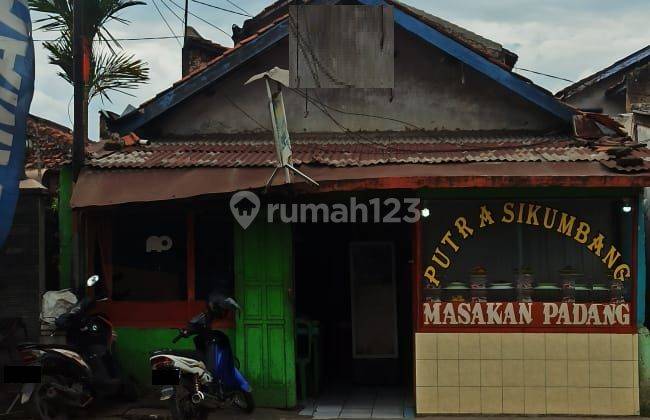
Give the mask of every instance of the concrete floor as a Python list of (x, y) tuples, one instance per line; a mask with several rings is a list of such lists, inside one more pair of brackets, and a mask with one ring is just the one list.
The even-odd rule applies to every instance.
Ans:
[[(209, 420), (237, 419), (246, 420), (304, 420), (305, 418), (294, 411), (290, 411), (270, 409), (258, 409), (253, 413), (248, 415), (232, 410), (215, 411), (209, 416)], [(172, 420), (169, 411), (161, 409), (144, 409), (134, 409), (123, 412), (111, 412), (95, 413), (95, 415), (87, 417), (99, 420)], [(555, 419), (575, 420), (588, 419), (609, 420), (632, 419), (637, 420), (646, 419), (650, 420), (648, 417), (569, 417), (543, 416), (507, 416), (485, 417), (478, 416), (474, 417), (462, 416), (434, 416), (432, 417), (417, 417), (418, 420), (454, 420), (465, 419), (488, 420), (513, 420), (517, 419), (528, 420), (535, 418), (542, 420), (549, 419), (557, 420)], [(27, 417), (19, 415), (10, 417), (12, 419), (23, 420)], [(5, 419), (0, 414), (0, 419)], [(373, 420), (369, 418), (365, 420)]]
[(330, 419), (408, 419), (414, 417), (414, 406), (413, 399), (408, 396), (408, 392), (402, 388), (382, 387), (357, 387), (341, 386), (326, 390), (314, 401), (302, 404), (306, 407), (298, 412), (306, 419), (312, 418), (317, 420)]
[[(134, 404), (119, 404), (109, 407), (99, 408), (80, 418), (90, 418), (100, 420), (172, 420), (169, 411), (154, 401), (146, 401)], [(211, 413), (209, 417), (210, 420), (236, 419), (247, 420), (305, 420), (310, 418), (299, 415), (299, 410), (283, 410), (259, 408), (249, 415), (231, 409), (217, 410)], [(478, 416), (428, 416), (426, 417), (417, 417), (418, 420), (454, 420), (465, 419), (488, 420), (513, 420), (517, 419), (528, 420), (532, 418), (545, 419), (554, 419), (579, 420), (583, 419), (614, 420), (619, 420), (623, 418), (638, 420), (650, 419), (650, 417), (586, 417), (529, 416), (494, 416), (490, 417)], [(0, 420), (10, 419), (23, 420), (28, 418), (22, 413), (16, 412), (8, 416), (1, 415), (9, 405), (4, 400), (0, 406)], [(370, 417), (357, 417), (353, 420), (374, 420)], [(338, 417), (344, 419), (347, 417)]]

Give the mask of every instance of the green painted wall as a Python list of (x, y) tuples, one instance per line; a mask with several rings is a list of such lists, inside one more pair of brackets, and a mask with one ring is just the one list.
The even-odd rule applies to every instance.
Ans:
[(72, 193), (72, 171), (70, 165), (61, 167), (59, 177), (58, 217), (59, 227), (59, 274), (60, 288), (67, 288), (71, 286), (72, 270), (72, 211), (70, 205), (70, 201)]
[[(146, 387), (150, 387), (150, 373), (149, 356), (152, 351), (160, 349), (193, 349), (193, 341), (190, 339), (181, 339), (175, 345), (171, 342), (178, 332), (176, 329), (164, 328), (133, 328), (121, 327), (116, 329), (118, 335), (115, 347), (115, 352), (118, 362), (125, 373), (137, 381), (139, 385)], [(223, 330), (229, 337), (234, 350), (235, 343), (234, 338), (234, 329)]]

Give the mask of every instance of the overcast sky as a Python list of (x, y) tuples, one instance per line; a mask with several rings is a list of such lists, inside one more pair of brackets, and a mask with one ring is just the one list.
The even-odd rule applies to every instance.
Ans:
[[(517, 66), (555, 75), (576, 81), (650, 44), (650, 0), (641, 0), (403, 0), (409, 4), (452, 22), (502, 44), (520, 57)], [(125, 49), (148, 63), (150, 67), (151, 82), (133, 92), (133, 97), (117, 93), (112, 95), (112, 104), (95, 98), (90, 107), (90, 138), (98, 138), (98, 109), (106, 109), (120, 113), (129, 104), (138, 105), (181, 78), (181, 48), (174, 39), (157, 40), (126, 41), (122, 43)], [(36, 42), (36, 89), (31, 109), (32, 113), (68, 126), (72, 126), (71, 87), (57, 75), (57, 67), (49, 64), (41, 42)], [(182, 22), (167, 9), (165, 5), (182, 17), (182, 11), (173, 4), (183, 5), (183, 0), (146, 0), (147, 5), (133, 7), (121, 15), (131, 21), (129, 26), (113, 23), (108, 27), (117, 38), (171, 36), (170, 32), (153, 6), (155, 1), (176, 34), (182, 34)], [(231, 24), (241, 25), (245, 17), (214, 9), (190, 0), (190, 11), (230, 33)], [(190, 16), (189, 23), (205, 37), (231, 47), (233, 41), (218, 30)], [(520, 72), (538, 84), (554, 92), (569, 84), (563, 81)], [(231, 0), (252, 14), (259, 12), (273, 0)], [(34, 39), (52, 39), (56, 34), (38, 30), (35, 22)], [(237, 10), (225, 0), (200, 0), (221, 7)], [(33, 12), (32, 21), (43, 17)]]

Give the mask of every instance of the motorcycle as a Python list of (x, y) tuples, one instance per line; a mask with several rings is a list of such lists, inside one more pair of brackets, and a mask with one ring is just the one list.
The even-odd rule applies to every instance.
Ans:
[[(25, 343), (18, 346), (25, 368), (30, 369), (38, 368), (40, 372), (40, 383), (25, 383), (21, 390), (21, 404), (25, 405), (32, 418), (38, 420), (67, 419), (72, 412), (87, 408), (91, 402), (100, 397), (134, 394), (131, 382), (122, 379), (112, 354), (112, 346), (116, 338), (111, 322), (102, 314), (88, 314), (97, 299), (84, 296), (84, 291), (82, 287), (75, 293), (79, 299), (68, 311), (55, 318), (55, 331), (65, 331), (66, 344), (47, 344)], [(86, 283), (86, 287), (93, 287), (99, 280), (99, 276), (90, 276)]]
[(152, 384), (162, 385), (160, 401), (168, 401), (173, 420), (204, 420), (211, 409), (230, 407), (234, 407), (251, 414), (255, 407), (251, 387), (237, 368), (237, 360), (233, 355), (228, 336), (221, 331), (211, 329), (212, 320), (224, 318), (228, 311), (242, 310), (235, 300), (213, 293), (208, 299), (208, 309), (192, 318), (189, 322), (187, 328), (179, 330), (179, 334), (173, 340), (174, 344), (182, 338), (193, 337), (195, 350), (160, 350), (153, 352), (150, 358), (152, 373)]

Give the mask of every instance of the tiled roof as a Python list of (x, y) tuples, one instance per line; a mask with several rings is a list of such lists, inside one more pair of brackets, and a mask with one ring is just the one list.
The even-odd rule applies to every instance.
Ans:
[[(607, 147), (596, 147), (588, 143), (580, 143), (571, 137), (563, 135), (507, 134), (477, 134), (445, 135), (429, 132), (382, 132), (378, 133), (340, 133), (292, 134), (293, 163), (340, 167), (411, 163), (428, 164), (485, 162), (600, 162), (612, 160), (614, 170), (617, 166)], [(207, 137), (189, 137), (164, 141), (160, 140), (119, 150), (95, 153), (87, 162), (89, 166), (101, 168), (176, 168), (199, 167), (272, 167), (276, 165), (276, 154), (271, 135), (267, 133), (254, 134), (218, 135)], [(634, 155), (650, 159), (650, 152), (645, 149), (634, 150)], [(646, 162), (642, 162), (634, 171), (643, 170)]]
[(72, 131), (66, 127), (55, 123), (46, 119), (30, 115), (27, 124), (27, 136), (30, 144), (26, 151), (25, 160), (25, 169), (55, 169), (70, 161), (71, 157), (72, 138)]

